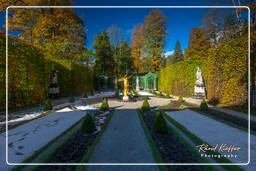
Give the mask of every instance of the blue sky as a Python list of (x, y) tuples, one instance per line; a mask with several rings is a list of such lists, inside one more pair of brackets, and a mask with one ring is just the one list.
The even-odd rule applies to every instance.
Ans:
[[(147, 8), (138, 8), (140, 9), (132, 8), (119, 9), (111, 8), (108, 9), (76, 9), (78, 14), (84, 21), (85, 26), (88, 31), (87, 38), (88, 44), (87, 42), (87, 47), (91, 47), (93, 43), (93, 39), (95, 35), (99, 33), (101, 30), (105, 30), (113, 24), (124, 29), (126, 38), (130, 41), (131, 33), (132, 28), (136, 25), (143, 22), (146, 15), (148, 15), (151, 9)], [(183, 49), (187, 47), (189, 35), (190, 28), (201, 26), (203, 15), (210, 9), (171, 9), (161, 9), (164, 14), (168, 18), (167, 23), (167, 39), (166, 50), (171, 51), (174, 47), (176, 41), (179, 40), (181, 43)]]
[[(148, 14), (151, 9), (137, 9), (133, 8), (125, 9), (116, 9), (112, 8), (104, 9), (95, 9), (86, 9), (75, 9), (80, 17), (84, 20), (85, 26), (88, 31), (87, 38), (87, 47), (91, 48), (93, 41), (94, 36), (100, 32), (100, 31), (105, 30), (113, 24), (114, 24), (124, 29), (127, 37), (128, 41), (130, 41), (131, 33), (132, 28), (137, 24), (144, 22), (144, 17)], [(172, 51), (174, 47), (176, 41), (180, 40), (183, 51), (187, 47), (188, 43), (189, 35), (189, 31), (194, 27), (198, 27), (202, 25), (202, 19), (209, 9), (196, 8), (196, 9), (173, 8), (169, 9), (161, 9), (164, 14), (168, 18), (167, 25), (167, 31), (168, 29), (167, 38), (166, 51)], [(105, 5), (112, 6), (200, 6), (209, 5), (206, 0), (183, 0), (181, 1), (167, 0), (105, 0), (76, 0), (74, 5), (87, 6), (107, 6)], [(4, 23), (5, 21), (3, 12), (1, 12), (0, 17), (0, 24)]]

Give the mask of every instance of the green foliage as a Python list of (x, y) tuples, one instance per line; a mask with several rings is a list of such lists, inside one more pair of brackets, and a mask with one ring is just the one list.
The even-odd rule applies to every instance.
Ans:
[(145, 98), (143, 103), (141, 107), (141, 110), (146, 111), (150, 109), (150, 106), (148, 101), (147, 98)]
[(206, 101), (205, 100), (204, 98), (201, 102), (200, 106), (200, 110), (203, 111), (207, 111), (208, 110), (208, 106)]
[(175, 45), (173, 56), (172, 59), (173, 57), (173, 63), (180, 62), (178, 61), (183, 61), (184, 60), (184, 56), (182, 50), (181, 51), (181, 46), (179, 41), (177, 41)]
[(179, 102), (184, 102), (183, 96), (179, 96), (178, 101)]
[[(62, 59), (61, 60), (55, 59), (54, 60), (44, 56), (39, 49), (29, 45), (23, 41), (10, 37), (9, 40), (9, 53), (8, 57), (9, 67), (8, 66), (9, 74), (9, 93), (8, 91), (9, 99), (9, 108), (14, 109), (39, 104), (48, 97), (50, 78), (51, 73), (54, 69), (58, 71), (58, 82), (60, 89), (60, 96), (80, 95), (85, 92), (88, 92), (93, 89), (93, 73), (91, 69), (81, 64), (74, 61)], [(5, 59), (0, 60), (0, 78), (2, 85), (4, 85), (5, 75)], [(2, 111), (5, 106), (5, 87), (0, 85), (0, 107)], [(0, 53), (3, 54), (4, 53), (5, 45), (4, 37), (0, 36)]]
[(188, 108), (186, 105), (180, 105), (179, 108), (181, 110)]
[(115, 64), (114, 62), (113, 51), (112, 51), (110, 42), (107, 32), (103, 31), (95, 37), (93, 47), (95, 50), (96, 64), (95, 68), (95, 72), (97, 75), (101, 74), (108, 75), (113, 75), (114, 71)]
[(216, 49), (211, 49), (209, 53), (208, 62), (208, 94), (208, 98), (210, 102), (214, 101), (219, 103), (225, 106), (241, 106), (247, 103), (248, 95), (247, 91), (248, 75), (248, 37), (244, 36), (233, 40), (221, 45)]
[(83, 97), (86, 98), (88, 98), (87, 94), (85, 93)]
[(185, 58), (191, 60), (203, 60), (207, 59), (208, 53), (207, 53), (209, 48), (211, 47), (211, 42), (208, 35), (207, 29), (200, 27), (195, 28), (191, 29), (190, 34), (189, 42), (189, 46), (185, 51)]
[(160, 112), (156, 117), (153, 124), (153, 129), (157, 132), (161, 133), (165, 133), (169, 131), (168, 130), (167, 124), (165, 120), (162, 112)]
[(75, 103), (75, 97), (74, 96), (70, 96), (69, 98), (69, 102), (73, 103), (74, 101)]
[(45, 111), (50, 110), (52, 110), (53, 106), (50, 100), (48, 99), (44, 101), (42, 105), (42, 109)]
[(84, 133), (91, 133), (95, 131), (96, 130), (96, 126), (94, 121), (91, 115), (90, 114), (86, 114), (86, 116), (83, 122), (81, 127), (81, 131)]
[(138, 97), (139, 95), (137, 91), (133, 90), (132, 93), (132, 95)]
[(170, 98), (170, 95), (166, 93), (165, 98)]
[(200, 67), (202, 71), (203, 77), (207, 82), (207, 77), (206, 62), (204, 61), (190, 60), (187, 60), (179, 62), (164, 68), (160, 70), (159, 74), (158, 87), (159, 90), (167, 94), (172, 94), (176, 96), (193, 96), (194, 92), (194, 88), (196, 79), (196, 72), (197, 66), (201, 66)]
[(147, 56), (146, 60), (143, 61), (148, 62), (148, 64), (146, 63), (151, 71), (155, 72), (158, 71), (161, 63), (162, 59), (161, 57), (164, 51), (164, 47), (166, 43), (166, 32), (167, 34), (166, 26), (166, 22), (167, 20), (161, 10), (157, 9), (155, 10), (151, 10), (148, 16), (145, 17), (145, 26), (144, 39), (145, 37), (144, 45)]
[(100, 110), (105, 111), (109, 109), (109, 107), (108, 103), (107, 98), (103, 98), (102, 105), (101, 103)]

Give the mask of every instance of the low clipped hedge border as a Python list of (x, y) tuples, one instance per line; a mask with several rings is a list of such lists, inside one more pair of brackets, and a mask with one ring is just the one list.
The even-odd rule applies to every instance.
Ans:
[[(114, 111), (114, 110), (113, 108), (110, 112), (109, 116), (107, 117), (103, 126), (101, 129), (100, 133), (97, 135), (93, 142), (88, 148), (88, 149), (82, 158), (80, 162), (81, 163), (87, 163), (89, 160), (96, 146), (99, 142), (101, 137), (105, 131), (113, 115)], [(79, 162), (75, 169), (77, 171), (82, 171), (86, 170), (86, 165), (79, 165)]]
[[(210, 161), (205, 158), (201, 158), (201, 157), (197, 150), (194, 149), (190, 143), (185, 140), (179, 132), (170, 125), (171, 124), (167, 119), (167, 124), (168, 128), (170, 131), (170, 132), (174, 133), (174, 134), (177, 138), (178, 139), (188, 147), (191, 151), (193, 153), (198, 157), (200, 162), (203, 163), (210, 163), (208, 162)], [(205, 165), (205, 168), (206, 166), (207, 170), (212, 171), (218, 171), (218, 169), (217, 169), (213, 166), (209, 165)]]
[[(153, 155), (154, 158), (157, 163), (164, 163), (164, 162), (159, 151), (158, 150), (156, 145), (154, 141), (148, 128), (149, 127), (147, 127), (142, 115), (142, 111), (138, 109), (137, 112), (141, 124), (146, 137), (149, 144), (151, 148)], [(160, 171), (168, 171), (168, 169), (163, 165), (159, 165), (159, 167)]]
[[(165, 115), (166, 119), (176, 126), (178, 128), (185, 134), (196, 144), (206, 144), (210, 145), (209, 144), (205, 142), (201, 139), (189, 131), (189, 130), (172, 118), (167, 114), (165, 112)], [(222, 167), (228, 170), (244, 171), (243, 170), (243, 169), (236, 165), (222, 165)], [(231, 161), (225, 158), (215, 158), (215, 161), (218, 163), (232, 163)], [(215, 152), (210, 153), (216, 155), (220, 155), (220, 153), (216, 152)], [(211, 154), (207, 151), (206, 153), (209, 154)]]

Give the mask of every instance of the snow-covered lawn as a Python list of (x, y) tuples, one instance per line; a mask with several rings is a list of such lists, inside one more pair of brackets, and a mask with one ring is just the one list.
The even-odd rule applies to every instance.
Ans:
[[(49, 111), (38, 110), (38, 111), (27, 113), (21, 113), (21, 115), (24, 114), (22, 117), (9, 120), (8, 123), (14, 125), (19, 122), (33, 119), (47, 112), (51, 112)], [(81, 101), (80, 99), (72, 103), (70, 102), (65, 103), (54, 106), (52, 110), (55, 110), (72, 105), (77, 105), (81, 103)], [(115, 92), (111, 91), (107, 91), (109, 92), (104, 92), (96, 94), (93, 96), (88, 96), (88, 98), (106, 97), (109, 97), (115, 95)], [(0, 122), (0, 126), (3, 125), (1, 126), (5, 125), (6, 122), (4, 121), (5, 122)], [(81, 110), (85, 110), (87, 109), (83, 109)], [(82, 97), (81, 99), (83, 99)]]
[(144, 91), (138, 91), (138, 94), (142, 96), (154, 96), (154, 94)]
[[(37, 111), (28, 113), (21, 113), (21, 115), (24, 114), (22, 117), (14, 119), (9, 120), (7, 124), (14, 125), (19, 122), (33, 119), (45, 113), (49, 112), (53, 110), (56, 110), (61, 108), (66, 107), (73, 104), (80, 104), (81, 102), (81, 100), (78, 100), (73, 103), (71, 103), (69, 102), (54, 106), (52, 110), (46, 111), (41, 110), (41, 109)], [(4, 121), (5, 122), (0, 122), (0, 125), (5, 125), (6, 122)]]
[[(95, 108), (90, 106), (85, 106), (81, 104), (77, 104), (71, 109), (67, 107), (60, 110), (56, 112), (34, 120), (8, 131), (8, 156), (9, 154), (8, 161), (11, 163), (19, 163), (33, 154), (34, 152), (42, 147), (59, 135), (70, 127), (84, 116), (87, 114), (86, 110), (95, 110)], [(0, 170), (6, 170), (6, 165), (1, 163), (5, 163), (5, 146), (6, 134), (2, 133), (0, 136), (0, 161), (1, 165), (0, 166)]]
[[(229, 158), (232, 162), (237, 163), (246, 163), (248, 160), (248, 133), (244, 131), (237, 129), (208, 117), (200, 114), (189, 109), (184, 110), (168, 112), (168, 115), (188, 129), (191, 132), (212, 146), (224, 144), (228, 147), (233, 145), (233, 146), (242, 148), (238, 151), (233, 151), (232, 154), (238, 154), (238, 158)], [(256, 136), (251, 134), (251, 155), (255, 157), (256, 153), (255, 146), (256, 148)], [(255, 164), (256, 162), (256, 158), (251, 158), (251, 162)], [(218, 151), (222, 154), (231, 154), (225, 151)], [(254, 170), (248, 167), (247, 170)]]
[(104, 97), (110, 97), (116, 94), (115, 93), (114, 91), (109, 91), (107, 92), (103, 92), (96, 94), (93, 96), (88, 96), (87, 99), (90, 98)]

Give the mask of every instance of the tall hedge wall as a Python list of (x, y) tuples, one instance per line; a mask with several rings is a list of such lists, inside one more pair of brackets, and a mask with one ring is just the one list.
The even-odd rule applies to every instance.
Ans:
[(194, 87), (196, 79), (196, 70), (197, 66), (200, 66), (203, 76), (206, 87), (206, 91), (208, 100), (212, 103), (219, 104), (223, 106), (240, 106), (244, 105), (246, 106), (248, 98), (248, 83), (248, 44), (247, 37), (245, 36), (220, 45), (216, 48), (209, 49), (208, 54), (207, 60), (203, 61), (191, 60), (187, 60), (173, 64), (167, 67), (162, 69), (159, 74), (159, 81), (158, 86), (160, 91), (178, 96), (180, 95), (185, 96), (193, 96), (194, 92)]
[[(9, 38), (8, 73), (8, 95), (9, 103), (8, 105), (10, 109), (16, 109), (22, 107), (33, 105), (41, 103), (44, 99), (48, 98), (50, 75), (52, 70), (58, 70), (58, 78), (60, 89), (60, 96), (78, 95), (82, 95), (92, 90), (94, 86), (93, 85), (93, 75), (92, 70), (88, 68), (82, 64), (69, 60), (50, 60), (45, 58), (39, 50), (29, 45), (27, 45), (22, 41), (18, 40), (14, 38)], [(0, 94), (0, 108), (2, 112), (5, 107), (5, 40), (3, 36), (0, 36), (0, 55), (1, 59), (0, 66), (0, 79), (1, 83)]]
[(244, 36), (221, 45), (215, 49), (211, 49), (208, 58), (208, 73), (209, 71), (208, 78), (208, 98), (211, 102), (215, 103), (219, 103), (225, 106), (237, 106), (246, 105), (248, 96), (247, 94), (248, 90), (248, 46), (248, 40), (247, 36)]
[(194, 92), (194, 87), (196, 79), (196, 75), (195, 75), (197, 67), (199, 65), (202, 70), (204, 79), (206, 74), (205, 65), (205, 61), (195, 60), (185, 60), (187, 61), (182, 61), (171, 65), (161, 70), (160, 69), (158, 86), (159, 90), (165, 93), (172, 94), (178, 96), (182, 95), (183, 96), (192, 96)]

